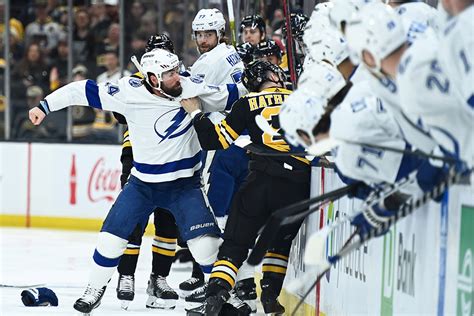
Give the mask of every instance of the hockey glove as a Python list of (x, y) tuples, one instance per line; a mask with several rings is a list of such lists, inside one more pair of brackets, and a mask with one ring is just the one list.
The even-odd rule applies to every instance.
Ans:
[(32, 288), (25, 290), (21, 292), (21, 297), (22, 301), (25, 306), (58, 306), (58, 299), (55, 293), (50, 289), (43, 287), (38, 288)]

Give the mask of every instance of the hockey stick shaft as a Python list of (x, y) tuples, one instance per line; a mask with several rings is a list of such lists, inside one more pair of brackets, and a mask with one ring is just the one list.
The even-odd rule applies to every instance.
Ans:
[(288, 64), (290, 75), (291, 80), (293, 87), (293, 91), (297, 86), (296, 65), (295, 45), (292, 34), (291, 23), (291, 17), (290, 4), (288, 0), (282, 0), (282, 2), (285, 18), (286, 23), (287, 47), (287, 54)]
[(234, 15), (233, 0), (227, 0), (227, 4), (229, 20), (229, 24), (231, 32), (232, 40), (232, 44), (235, 48), (237, 40), (236, 38), (235, 21)]
[[(301, 298), (291, 314), (293, 316), (295, 316), (297, 311), (301, 306), (312, 290), (331, 269), (331, 265), (328, 266), (328, 267), (321, 272), (313, 283), (305, 293), (302, 298)], [(344, 251), (350, 247), (351, 243), (353, 240), (357, 235), (357, 231), (354, 231), (351, 235), (346, 241), (340, 251), (340, 253)]]
[[(258, 240), (248, 258), (248, 263), (251, 265), (255, 265), (259, 264), (282, 226), (290, 224), (302, 219), (312, 212), (317, 211), (321, 206), (330, 201), (334, 201), (346, 195), (353, 190), (360, 183), (355, 183), (350, 185), (307, 200), (302, 201), (283, 208), (274, 212), (264, 226)], [(315, 206), (311, 207), (311, 210), (305, 210), (309, 207), (317, 203), (319, 203)]]

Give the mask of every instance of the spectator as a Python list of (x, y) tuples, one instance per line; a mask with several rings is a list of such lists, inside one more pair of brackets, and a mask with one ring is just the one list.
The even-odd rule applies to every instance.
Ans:
[(49, 91), (49, 75), (48, 68), (41, 50), (38, 44), (32, 43), (27, 48), (23, 58), (15, 67), (12, 74), (13, 79), (12, 82), (12, 94), (15, 93), (18, 95), (24, 94), (24, 93), (28, 87), (35, 85), (39, 86), (44, 91)]
[(105, 67), (105, 55), (109, 52), (114, 51), (118, 54), (119, 43), (120, 39), (120, 26), (116, 23), (112, 23), (109, 28), (106, 38), (97, 46), (96, 63), (97, 67)]
[(105, 4), (103, 0), (92, 0), (91, 6), (89, 12), (91, 19), (91, 32), (94, 36), (95, 40), (96, 45), (100, 43), (106, 38), (109, 27), (111, 23), (110, 17), (108, 16)]
[(69, 50), (67, 40), (64, 36), (59, 42), (57, 48), (52, 52), (50, 62), (50, 90), (53, 91), (67, 83), (67, 79), (68, 61)]
[(73, 33), (73, 46), (72, 51), (73, 55), (73, 59), (75, 63), (79, 63), (85, 65), (89, 68), (94, 69), (96, 61), (94, 54), (94, 44), (95, 39), (90, 29), (90, 19), (87, 10), (83, 8), (78, 8), (75, 13), (75, 25)]
[(120, 68), (118, 56), (114, 50), (104, 53), (104, 65), (107, 70), (101, 74), (97, 78), (97, 83), (110, 82), (117, 82), (122, 77), (132, 75), (128, 70), (123, 70), (123, 76), (120, 72)]
[(57, 46), (60, 36), (62, 36), (63, 32), (59, 24), (53, 21), (47, 14), (46, 7), (48, 1), (42, 0), (35, 0), (35, 10), (36, 20), (26, 26), (26, 34), (25, 38), (26, 42), (26, 46), (32, 43), (38, 43), (40, 48), (42, 49), (45, 54), (49, 54), (52, 49)]

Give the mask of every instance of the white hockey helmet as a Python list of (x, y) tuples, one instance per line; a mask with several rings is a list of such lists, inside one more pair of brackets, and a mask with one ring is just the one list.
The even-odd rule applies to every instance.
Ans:
[(196, 15), (192, 23), (193, 39), (195, 39), (195, 33), (198, 31), (216, 31), (217, 36), (219, 41), (222, 36), (224, 35), (225, 31), (225, 26), (226, 22), (222, 13), (218, 9), (212, 8), (214, 9), (201, 9)]
[(317, 62), (325, 60), (332, 64), (332, 65), (337, 66), (344, 60), (349, 57), (349, 51), (344, 37), (340, 36), (339, 32), (332, 29), (327, 29), (320, 32), (314, 32), (310, 38), (311, 42), (307, 43), (306, 49), (308, 54), (313, 61)]
[(438, 11), (424, 2), (415, 2), (413, 3), (406, 3), (399, 6), (395, 8), (395, 11), (401, 16), (404, 27), (407, 34), (408, 40), (411, 43), (423, 33), (424, 33), (427, 27), (431, 27), (436, 30), (440, 29)]
[(348, 23), (347, 22), (351, 19), (352, 15), (359, 11), (363, 6), (369, 3), (376, 2), (380, 2), (380, 0), (331, 0), (333, 7), (328, 16), (331, 25), (339, 30), (344, 35), (344, 29), (343, 25)]
[(303, 42), (306, 47), (310, 41), (311, 42), (313, 36), (322, 30), (329, 28), (330, 26), (328, 15), (332, 7), (332, 3), (326, 2), (324, 3), (320, 3), (316, 5), (311, 15), (309, 20), (306, 25), (303, 36)]
[(322, 97), (328, 101), (334, 97), (340, 90), (346, 86), (346, 81), (342, 75), (335, 66), (325, 62), (316, 62), (311, 64), (304, 70), (299, 79), (298, 84), (298, 90), (300, 90), (307, 95), (314, 95)]
[(172, 70), (176, 68), (180, 65), (178, 56), (166, 50), (162, 49), (156, 49), (144, 54), (140, 61), (140, 70), (148, 81), (148, 73), (154, 74), (161, 82), (163, 73)]
[(354, 64), (359, 64), (362, 60), (363, 50), (368, 52), (373, 56), (375, 64), (373, 67), (366, 66), (374, 72), (380, 72), (381, 61), (395, 50), (405, 43), (407, 39), (401, 18), (390, 6), (379, 2), (375, 2), (366, 5), (356, 14), (352, 18), (347, 24), (345, 33), (347, 42), (350, 51), (350, 57)]
[[(279, 121), (286, 140), (295, 146), (301, 145), (306, 148), (314, 144), (315, 140), (311, 132), (320, 120), (325, 111), (325, 107), (327, 103), (325, 99), (319, 96), (308, 96), (296, 90), (294, 93), (289, 96), (282, 106), (279, 115)], [(306, 134), (310, 140), (309, 144), (301, 138), (300, 133)]]

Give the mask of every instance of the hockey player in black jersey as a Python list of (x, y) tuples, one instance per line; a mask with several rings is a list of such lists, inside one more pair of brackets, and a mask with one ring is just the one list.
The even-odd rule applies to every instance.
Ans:
[[(229, 217), (224, 234), (224, 241), (219, 250), (218, 259), (214, 264), (206, 294), (205, 304), (188, 312), (188, 315), (218, 315), (222, 307), (230, 296), (229, 292), (234, 286), (238, 269), (247, 257), (249, 249), (253, 247), (259, 230), (273, 211), (309, 197), (310, 189), (310, 162), (304, 158), (291, 156), (283, 157), (251, 155), (249, 166), (250, 173), (233, 200)], [(255, 122), (255, 116), (262, 115), (274, 129), (279, 130), (278, 123), (272, 121), (272, 117), (277, 115), (283, 102), (291, 92), (284, 88), (285, 76), (281, 68), (266, 61), (256, 61), (249, 64), (243, 75), (242, 80), (247, 89), (251, 92), (234, 103), (232, 110), (227, 117), (218, 124), (213, 124), (199, 109), (199, 102), (195, 99), (182, 100), (181, 104), (193, 118), (193, 124), (202, 147), (207, 150), (216, 149), (224, 149), (230, 146), (244, 130), (247, 130), (253, 143), (286, 153), (291, 149), (284, 139), (264, 133)], [(300, 222), (280, 233), (278, 239), (266, 256), (263, 267), (264, 276), (261, 283), (262, 289), (262, 303), (266, 313), (283, 313), (284, 309), (277, 301), (284, 278), (291, 242), (299, 228)]]

